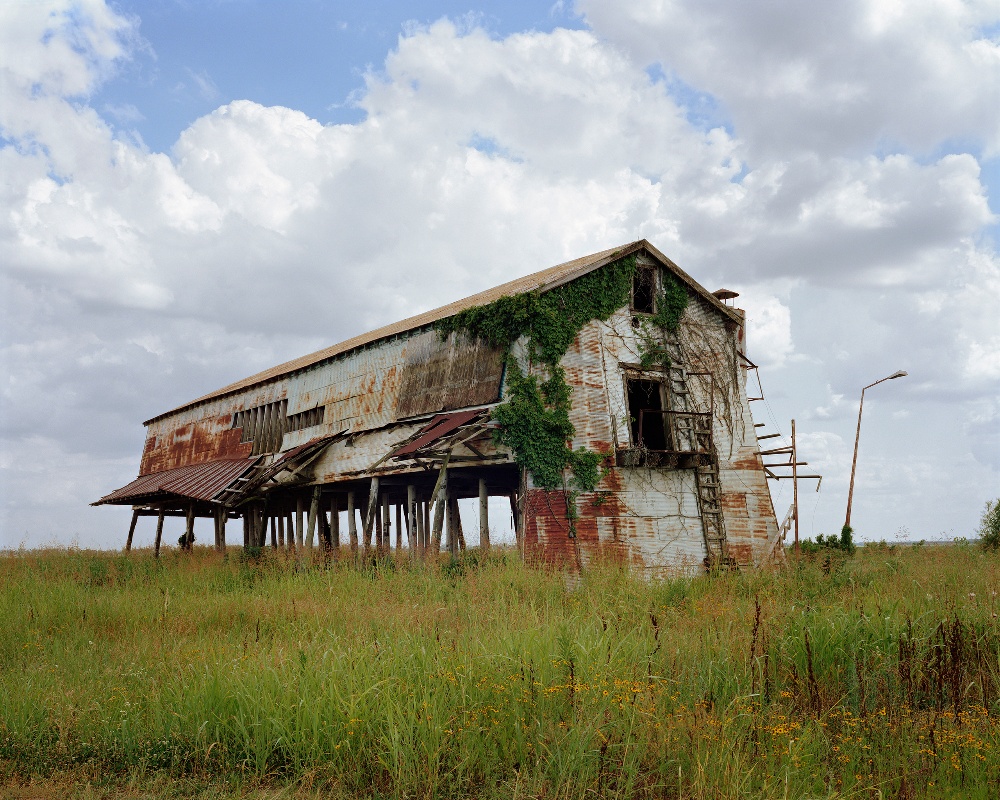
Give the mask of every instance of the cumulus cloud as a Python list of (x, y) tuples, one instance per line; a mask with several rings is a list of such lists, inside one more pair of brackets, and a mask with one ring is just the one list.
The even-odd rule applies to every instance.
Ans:
[[(447, 20), (408, 29), (354, 99), (365, 117), (355, 124), (323, 125), (298, 110), (233, 98), (181, 131), (170, 153), (157, 153), (117, 134), (86, 98), (131, 53), (136, 25), (96, 1), (4, 5), (0, 37), (0, 175), (0, 253), (4, 299), (3, 476), (7, 518), (14, 531), (37, 514), (16, 464), (30, 457), (72, 474), (89, 468), (59, 513), (78, 515), (80, 503), (133, 478), (144, 418), (266, 366), (565, 259), (646, 236), (707, 286), (737, 288), (748, 312), (751, 355), (785, 382), (774, 395), (792, 414), (822, 406), (829, 410), (812, 441), (842, 481), (841, 424), (852, 412), (829, 395), (849, 395), (900, 352), (920, 364), (908, 395), (926, 408), (897, 424), (927, 424), (957, 394), (966, 412), (949, 430), (958, 437), (996, 421), (981, 406), (997, 382), (995, 307), (1000, 294), (1000, 263), (979, 235), (993, 221), (975, 153), (923, 156), (875, 150), (886, 137), (921, 148), (961, 134), (991, 143), (992, 40), (976, 31), (986, 12), (958, 9), (952, 22), (931, 24), (940, 10), (924, 5), (902, 22), (852, 4), (799, 20), (795, 9), (768, 5), (760, 19), (747, 21), (741, 6), (624, 3), (622, 16), (647, 28), (623, 27), (595, 2), (580, 4), (595, 30), (518, 33), (501, 38)], [(841, 64), (821, 41), (823, 30), (861, 60), (873, 47), (905, 60), (926, 98), (949, 95), (933, 125), (920, 129), (911, 118), (918, 91), (894, 69), (888, 76), (868, 63)], [(733, 119), (726, 126), (699, 123), (676, 81), (715, 97)], [(940, 74), (914, 52), (917, 39), (933, 52)], [(985, 78), (978, 86), (962, 84), (973, 61)], [(671, 77), (657, 79), (654, 61)]]

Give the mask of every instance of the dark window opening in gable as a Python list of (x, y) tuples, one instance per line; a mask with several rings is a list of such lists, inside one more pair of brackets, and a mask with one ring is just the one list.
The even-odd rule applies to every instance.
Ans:
[(288, 431), (296, 431), (319, 425), (324, 422), (325, 414), (325, 406), (318, 406), (318, 407), (294, 414), (288, 417)]
[(655, 313), (655, 272), (652, 267), (639, 265), (636, 269), (633, 280), (632, 295), (632, 311), (639, 313)]
[(251, 455), (276, 452), (280, 450), (284, 434), (287, 429), (287, 399), (275, 402), (234, 413), (232, 428), (241, 428), (241, 444), (252, 443)]
[(633, 446), (640, 446), (650, 450), (664, 451), (669, 449), (666, 424), (667, 416), (664, 412), (663, 393), (663, 385), (657, 381), (637, 379), (626, 379), (626, 386), (632, 441)]

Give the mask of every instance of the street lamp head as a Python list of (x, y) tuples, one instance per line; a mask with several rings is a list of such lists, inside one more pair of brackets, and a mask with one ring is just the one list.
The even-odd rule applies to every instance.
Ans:
[(888, 378), (893, 379), (904, 377), (908, 375), (907, 371), (902, 370), (898, 370)]

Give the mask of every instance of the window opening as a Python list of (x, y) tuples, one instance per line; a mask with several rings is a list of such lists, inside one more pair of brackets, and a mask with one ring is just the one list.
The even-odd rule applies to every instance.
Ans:
[(236, 412), (233, 417), (232, 428), (241, 428), (241, 444), (252, 443), (252, 455), (275, 452), (280, 450), (283, 437), (287, 429), (287, 399)]
[(632, 311), (640, 313), (654, 313), (655, 283), (655, 273), (653, 267), (639, 265), (636, 269), (633, 280), (632, 297)]
[(325, 412), (325, 406), (318, 406), (318, 407), (294, 414), (289, 416), (287, 422), (287, 431), (296, 431), (319, 425), (324, 422)]
[(637, 379), (626, 379), (626, 385), (633, 446), (641, 446), (651, 450), (664, 451), (669, 449), (664, 410), (662, 384), (657, 381)]

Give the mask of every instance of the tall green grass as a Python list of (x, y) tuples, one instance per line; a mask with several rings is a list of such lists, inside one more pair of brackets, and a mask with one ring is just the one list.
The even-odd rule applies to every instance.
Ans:
[(0, 558), (0, 769), (6, 780), (83, 772), (109, 782), (169, 776), (225, 785), (235, 793), (263, 785), (293, 786), (345, 797), (955, 797), (1000, 797), (1000, 602), (1000, 558), (960, 547), (864, 548), (851, 560), (807, 560), (778, 570), (649, 583), (612, 564), (597, 566), (577, 582), (565, 574), (524, 567), (511, 552), (432, 567), (387, 561), (361, 569), (328, 563), (305, 571), (270, 551), (257, 560), (211, 552), (114, 555), (77, 551), (21, 552)]

